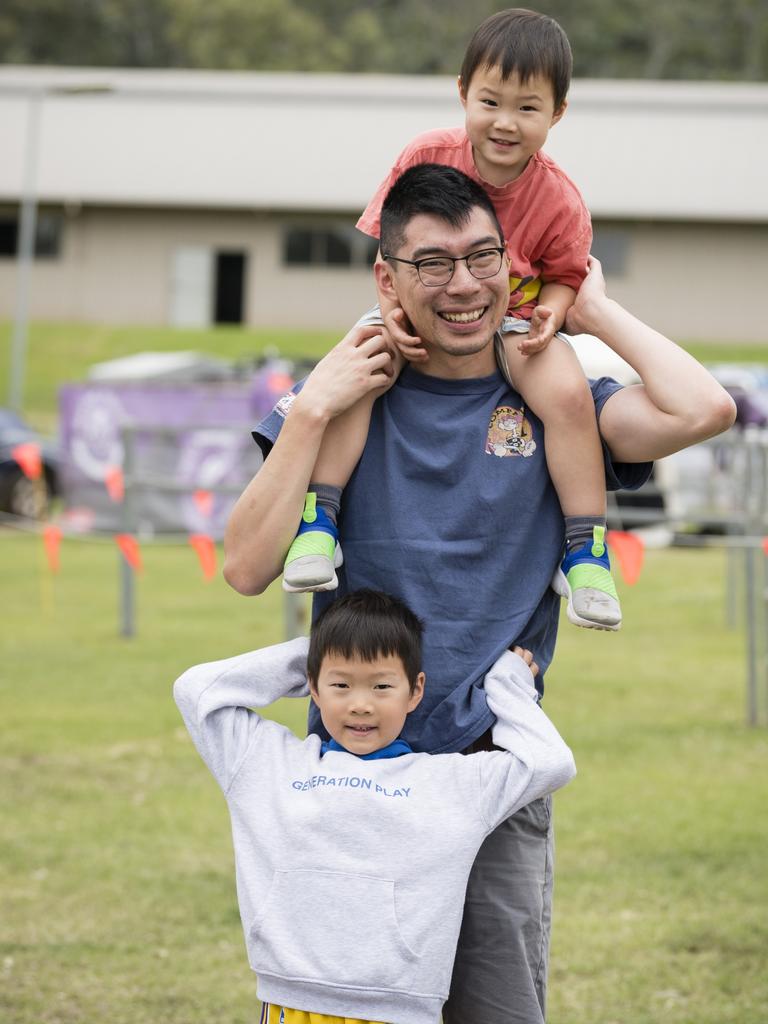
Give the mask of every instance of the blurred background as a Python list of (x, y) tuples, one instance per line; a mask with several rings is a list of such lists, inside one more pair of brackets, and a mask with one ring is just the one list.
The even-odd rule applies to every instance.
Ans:
[[(12, 1024), (252, 1022), (257, 1011), (242, 944), (224, 807), (179, 723), (169, 685), (188, 665), (282, 639), (307, 628), (306, 602), (285, 603), (279, 587), (245, 601), (220, 579), (220, 541), (232, 502), (260, 463), (249, 430), (375, 300), (370, 271), (376, 246), (353, 225), (402, 146), (421, 130), (462, 123), (454, 79), (473, 28), (503, 4), (415, 0), (67, 0), (6, 0), (0, 13), (0, 636), (2, 834), (0, 847), (0, 1018)], [(575, 750), (581, 775), (558, 802), (558, 879), (549, 1018), (552, 1023), (762, 1024), (768, 1020), (766, 822), (768, 738), (768, 335), (763, 300), (768, 284), (768, 15), (764, 0), (581, 0), (538, 7), (562, 22), (574, 48), (575, 74), (567, 111), (544, 147), (582, 188), (611, 295), (704, 361), (738, 401), (739, 420), (726, 436), (661, 462), (641, 493), (612, 496), (609, 511), (626, 620), (620, 634), (608, 637), (564, 626), (547, 690), (547, 708)], [(635, 379), (599, 342), (584, 337), (573, 341), (587, 373)], [(283, 702), (272, 713), (301, 733), (305, 708)]]

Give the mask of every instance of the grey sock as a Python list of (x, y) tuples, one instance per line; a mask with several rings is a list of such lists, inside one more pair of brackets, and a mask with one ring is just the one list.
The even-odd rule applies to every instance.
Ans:
[(593, 535), (593, 528), (597, 526), (606, 527), (606, 516), (564, 516), (565, 526), (566, 542), (569, 549), (574, 549), (592, 541)]
[(324, 510), (335, 526), (337, 523), (337, 517), (339, 513), (342, 492), (342, 488), (330, 485), (310, 483), (307, 491), (317, 493), (316, 505), (324, 509)]

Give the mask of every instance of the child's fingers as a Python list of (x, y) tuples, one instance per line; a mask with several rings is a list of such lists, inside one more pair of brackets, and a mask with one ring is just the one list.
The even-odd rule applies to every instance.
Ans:
[(428, 354), (426, 350), (419, 339), (414, 339), (414, 344), (397, 343), (398, 349), (404, 357), (411, 362), (423, 362), (428, 358)]
[(551, 340), (549, 337), (541, 338), (531, 338), (530, 336), (520, 341), (518, 349), (522, 355), (531, 355), (544, 350)]
[(538, 674), (539, 668), (537, 664), (533, 659), (533, 655), (531, 651), (518, 646), (514, 646), (513, 652), (523, 659), (530, 668), (533, 675), (535, 676)]

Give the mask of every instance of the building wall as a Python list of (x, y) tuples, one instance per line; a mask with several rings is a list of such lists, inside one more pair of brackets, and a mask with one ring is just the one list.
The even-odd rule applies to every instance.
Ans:
[[(352, 222), (349, 216), (235, 212), (200, 212), (90, 207), (64, 210), (60, 257), (37, 260), (32, 274), (32, 318), (125, 324), (167, 324), (171, 321), (174, 253), (182, 247), (200, 246), (215, 250), (242, 250), (248, 254), (243, 321), (253, 326), (346, 328), (375, 300), (372, 278), (367, 266), (286, 266), (282, 260), (286, 225), (326, 226)], [(596, 251), (604, 257), (611, 295), (662, 331), (679, 339), (765, 340), (768, 332), (760, 302), (768, 277), (768, 225), (596, 222)], [(0, 319), (13, 316), (15, 269), (13, 258), (0, 258)]]
[(759, 299), (768, 283), (768, 225), (600, 222), (596, 226), (596, 243), (599, 247), (601, 232), (626, 232), (628, 240), (624, 272), (607, 276), (610, 294), (636, 314), (671, 337), (683, 340), (744, 341), (768, 342), (768, 322), (762, 311)]

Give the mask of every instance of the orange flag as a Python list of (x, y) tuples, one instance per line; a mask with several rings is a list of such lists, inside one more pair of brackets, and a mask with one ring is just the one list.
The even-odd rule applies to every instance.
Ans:
[(290, 375), (284, 372), (275, 371), (271, 373), (268, 379), (268, 386), (274, 395), (281, 395), (289, 391), (292, 387), (294, 382)]
[(768, 555), (768, 537), (764, 537), (762, 541), (762, 548), (767, 557)]
[(189, 542), (197, 554), (205, 580), (211, 580), (216, 575), (216, 557), (215, 546), (212, 538), (205, 534), (191, 534), (189, 537)]
[(622, 531), (609, 531), (607, 535), (608, 544), (615, 554), (624, 580), (627, 585), (634, 585), (639, 578), (644, 558), (644, 544), (641, 538), (634, 534)]
[(124, 476), (122, 467), (115, 465), (108, 467), (105, 472), (104, 481), (107, 491), (111, 500), (116, 503), (122, 502), (124, 497)]
[(122, 533), (115, 535), (115, 540), (127, 564), (136, 572), (141, 572), (143, 568), (140, 549), (137, 541), (135, 537), (129, 534)]
[(193, 492), (193, 499), (199, 513), (206, 519), (210, 518), (213, 506), (213, 495), (211, 491), (202, 489), (198, 489)]
[(22, 470), (25, 476), (32, 480), (36, 480), (41, 478), (43, 469), (42, 462), (40, 445), (35, 442), (25, 442), (14, 446), (11, 450), (11, 456), (18, 464)]
[(49, 568), (52, 573), (58, 573), (60, 568), (59, 550), (62, 537), (62, 531), (58, 526), (48, 525), (43, 528), (43, 541)]

